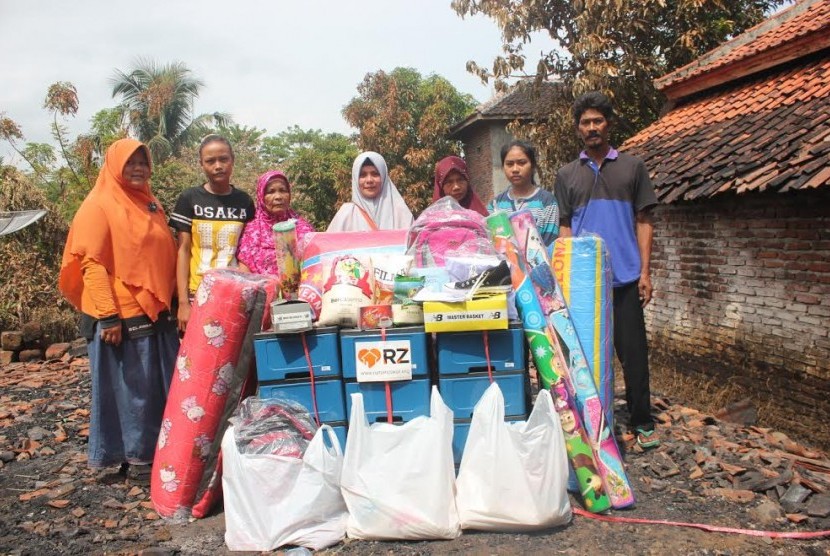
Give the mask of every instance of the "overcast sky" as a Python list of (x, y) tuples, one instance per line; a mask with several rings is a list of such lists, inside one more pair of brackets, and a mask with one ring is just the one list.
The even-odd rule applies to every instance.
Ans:
[[(414, 67), (424, 75), (437, 73), (482, 103), (492, 95), (492, 87), (484, 86), (464, 68), (469, 59), (487, 65), (501, 50), (500, 32), (492, 20), (479, 16), (462, 20), (450, 7), (450, 0), (228, 0), (148, 0), (141, 2), (94, 0), (0, 0), (0, 110), (21, 125), (27, 140), (49, 142), (49, 114), (41, 107), (49, 85), (57, 81), (71, 81), (78, 90), (80, 110), (69, 126), (73, 134), (87, 130), (93, 113), (115, 105), (110, 81), (116, 69), (128, 71), (139, 57), (162, 63), (181, 61), (206, 83), (196, 107), (197, 113), (219, 111), (230, 113), (238, 124), (263, 128), (274, 134), (291, 125), (347, 133), (351, 131), (341, 115), (342, 108), (356, 93), (356, 87), (367, 73), (401, 66)], [(534, 54), (551, 43), (539, 38), (530, 51)], [(11, 163), (6, 146), (0, 144), (0, 153)]]

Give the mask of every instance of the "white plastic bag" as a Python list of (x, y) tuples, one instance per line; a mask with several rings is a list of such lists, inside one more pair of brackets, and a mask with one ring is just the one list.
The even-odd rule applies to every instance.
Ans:
[[(345, 536), (347, 510), (340, 491), (340, 479), (343, 457), (336, 435), (329, 425), (322, 425), (311, 440), (302, 459), (281, 456), (240, 454), (237, 448), (232, 427), (228, 428), (222, 440), (224, 505), (226, 530), (225, 541), (230, 550), (269, 551), (286, 544), (297, 545), (316, 550), (322, 549), (340, 542)], [(331, 447), (326, 447), (324, 435), (328, 438)]]
[(504, 397), (495, 381), (487, 389), (475, 407), (457, 479), (457, 504), (463, 528), (492, 531), (525, 531), (546, 528), (568, 523), (571, 518), (571, 509), (566, 489), (568, 474), (568, 463), (564, 438), (559, 418), (553, 406), (551, 395), (547, 390), (540, 391), (527, 422), (505, 423)]
[(341, 483), (343, 495), (349, 510), (347, 533), (350, 538), (385, 540), (454, 539), (462, 533), (455, 501), (455, 479), (452, 451), (453, 415), (440, 396), (436, 387), (432, 387), (430, 417), (422, 416), (402, 425), (375, 423), (370, 426), (365, 416), (362, 394), (352, 394), (352, 408)]

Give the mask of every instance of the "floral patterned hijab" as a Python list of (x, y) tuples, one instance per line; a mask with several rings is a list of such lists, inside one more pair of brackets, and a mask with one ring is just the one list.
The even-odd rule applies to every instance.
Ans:
[(279, 215), (274, 215), (269, 212), (265, 204), (265, 192), (269, 182), (275, 179), (283, 180), (290, 191), (290, 185), (285, 174), (279, 171), (268, 171), (259, 177), (257, 181), (256, 204), (256, 211), (254, 219), (246, 225), (241, 238), (237, 254), (237, 259), (248, 267), (253, 273), (271, 275), (278, 275), (274, 240), (272, 228), (274, 224), (285, 221), (292, 218), (296, 220), (296, 232), (298, 245), (302, 245), (301, 240), (306, 233), (315, 231), (313, 226), (295, 211), (290, 209)]

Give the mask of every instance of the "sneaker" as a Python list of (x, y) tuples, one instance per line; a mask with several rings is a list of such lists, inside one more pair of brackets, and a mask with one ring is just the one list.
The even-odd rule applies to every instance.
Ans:
[(501, 288), (511, 286), (511, 278), (510, 269), (506, 261), (501, 261), (497, 266), (487, 269), (480, 274), (463, 281), (449, 283), (445, 287), (451, 290), (467, 290), (474, 289), (478, 291), (490, 288)]
[(641, 428), (637, 428), (636, 431), (637, 444), (644, 449), (650, 449), (658, 447), (660, 444), (660, 439), (655, 429), (648, 430)]

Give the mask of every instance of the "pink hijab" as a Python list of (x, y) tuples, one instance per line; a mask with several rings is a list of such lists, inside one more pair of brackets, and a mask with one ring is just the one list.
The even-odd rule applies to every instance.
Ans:
[(444, 181), (450, 172), (454, 170), (459, 172), (468, 182), (468, 188), (466, 196), (460, 202), (461, 206), (468, 209), (473, 210), (484, 216), (488, 216), (488, 212), (485, 206), (475, 193), (470, 182), (466, 164), (463, 159), (456, 156), (448, 156), (439, 161), (436, 165), (435, 172), (433, 202), (445, 196), (443, 189)]
[(296, 229), (297, 241), (300, 245), (302, 237), (309, 232), (314, 232), (314, 227), (293, 210), (289, 210), (279, 216), (272, 215), (265, 206), (265, 191), (269, 182), (274, 179), (282, 179), (291, 188), (287, 178), (281, 171), (268, 171), (259, 177), (257, 181), (256, 206), (255, 218), (246, 225), (241, 238), (236, 258), (253, 272), (259, 274), (278, 275), (272, 225), (290, 219), (296, 219)]

